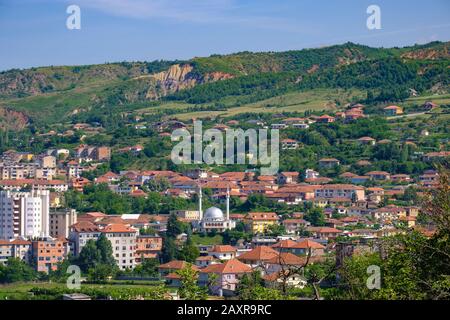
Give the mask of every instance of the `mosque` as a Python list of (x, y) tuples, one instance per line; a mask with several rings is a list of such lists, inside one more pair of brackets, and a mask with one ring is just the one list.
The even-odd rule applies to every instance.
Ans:
[(204, 232), (208, 233), (213, 231), (213, 230), (219, 233), (228, 230), (234, 229), (236, 225), (235, 221), (230, 220), (229, 213), (229, 205), (230, 195), (229, 190), (227, 190), (226, 201), (226, 217), (220, 208), (214, 207), (208, 208), (203, 214), (202, 207), (202, 192), (201, 187), (199, 187), (198, 198), (199, 220), (194, 224), (195, 229), (199, 232)]

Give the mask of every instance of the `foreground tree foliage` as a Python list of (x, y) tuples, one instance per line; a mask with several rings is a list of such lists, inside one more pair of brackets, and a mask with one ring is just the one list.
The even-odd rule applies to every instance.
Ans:
[[(346, 259), (343, 266), (338, 271), (341, 280), (338, 292), (334, 298), (357, 299), (394, 299), (407, 300), (426, 299), (437, 300), (450, 298), (450, 207), (449, 174), (448, 169), (440, 168), (440, 182), (438, 187), (429, 193), (423, 202), (422, 211), (436, 228), (436, 232), (429, 238), (417, 231), (412, 231), (383, 240), (381, 244), (381, 254), (377, 253), (366, 254)], [(376, 265), (380, 267), (381, 273), (381, 289), (369, 290), (366, 285), (367, 276), (367, 268), (371, 265)]]
[(9, 258), (5, 266), (0, 263), (0, 283), (10, 283), (22, 281), (33, 281), (38, 279), (38, 273), (30, 266), (23, 261), (19, 259), (15, 258)]
[(197, 283), (199, 272), (195, 270), (189, 264), (189, 266), (176, 272), (180, 277), (181, 286), (178, 291), (180, 298), (188, 300), (206, 300), (208, 293), (208, 287), (200, 287)]

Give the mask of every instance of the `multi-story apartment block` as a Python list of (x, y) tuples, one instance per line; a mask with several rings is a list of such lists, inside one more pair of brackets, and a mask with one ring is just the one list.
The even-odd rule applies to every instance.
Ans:
[(141, 263), (143, 259), (158, 258), (160, 253), (162, 249), (162, 237), (158, 236), (148, 235), (139, 235), (136, 239), (136, 243), (135, 258), (136, 264)]
[(87, 162), (94, 161), (106, 161), (110, 159), (111, 155), (111, 150), (109, 147), (103, 146), (99, 147), (79, 146), (75, 151), (76, 156), (79, 160)]
[(72, 209), (65, 209), (63, 210), (53, 211), (49, 213), (50, 222), (49, 227), (50, 232), (50, 236), (58, 239), (63, 238), (69, 238), (69, 232), (70, 226), (77, 222), (77, 215), (76, 210)]
[(365, 200), (365, 191), (363, 187), (351, 185), (343, 184), (337, 184), (331, 185), (324, 185), (316, 188), (315, 193), (315, 198), (346, 198), (350, 199), (354, 201)]
[(68, 242), (64, 240), (59, 240), (48, 237), (39, 238), (39, 239), (32, 242), (32, 256), (33, 262), (38, 272), (43, 272), (48, 273), (50, 270), (55, 271), (58, 267), (58, 263), (62, 262), (67, 256), (69, 249)]
[(68, 237), (72, 245), (72, 251), (75, 256), (78, 256), (83, 248), (89, 240), (97, 240), (101, 233), (99, 227), (93, 223), (89, 221), (80, 221), (70, 226), (69, 237)]
[(6, 264), (9, 258), (16, 258), (26, 262), (30, 261), (31, 246), (31, 242), (26, 240), (18, 239), (12, 240), (0, 240), (0, 264)]
[(0, 191), (0, 239), (11, 239), (19, 237), (31, 238), (49, 235), (49, 191), (43, 190), (34, 190), (30, 192), (22, 192)]
[(107, 237), (107, 238), (111, 243), (113, 251), (113, 255), (115, 259), (117, 264), (121, 270), (129, 269), (133, 269), (136, 265), (135, 253), (136, 245), (137, 230), (123, 224), (109, 224), (100, 231)]

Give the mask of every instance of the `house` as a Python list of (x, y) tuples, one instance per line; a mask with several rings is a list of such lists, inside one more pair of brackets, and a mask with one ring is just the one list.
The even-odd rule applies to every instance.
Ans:
[(232, 259), (220, 264), (212, 264), (200, 270), (198, 282), (200, 286), (208, 286), (210, 292), (215, 295), (222, 296), (233, 296), (241, 278), (245, 274), (252, 272), (252, 268), (249, 266), (236, 259)]
[(358, 139), (358, 142), (362, 145), (373, 145), (371, 146), (375, 145), (376, 141), (376, 140), (370, 137), (362, 137)]
[(335, 121), (335, 118), (331, 116), (327, 115), (324, 115), (317, 118), (317, 123), (331, 123)]
[(315, 238), (325, 240), (334, 239), (339, 235), (343, 232), (342, 231), (334, 228), (328, 227), (308, 227), (307, 230), (313, 234)]
[(431, 152), (424, 155), (423, 156), (423, 160), (429, 162), (435, 161), (436, 160), (440, 160), (445, 158), (450, 157), (450, 151), (442, 151), (438, 152)]
[(396, 175), (391, 175), (391, 180), (394, 182), (408, 182), (412, 181), (411, 177), (409, 175), (405, 174), (394, 174)]
[(324, 158), (319, 160), (319, 167), (322, 168), (332, 168), (340, 165), (340, 161), (334, 158)]
[(324, 255), (325, 247), (319, 243), (308, 239), (306, 239), (299, 242), (294, 241), (290, 240), (283, 240), (279, 242), (272, 246), (272, 248), (280, 252), (288, 252), (297, 255), (306, 255), (310, 254), (312, 256), (320, 256)]
[(358, 175), (354, 176), (350, 178), (350, 182), (353, 184), (363, 184), (369, 180), (370, 178), (367, 176), (356, 176)]
[(269, 227), (278, 223), (279, 218), (277, 214), (273, 212), (255, 212), (251, 213), (248, 213), (243, 222), (248, 225), (252, 233), (265, 233)]
[(301, 230), (304, 228), (305, 228), (311, 224), (307, 221), (303, 219), (284, 219), (282, 223), (285, 228), (287, 234), (296, 234)]
[(282, 172), (279, 174), (277, 179), (279, 184), (292, 184), (297, 182), (298, 181), (299, 173), (297, 172)]
[(267, 261), (275, 257), (279, 254), (277, 251), (270, 247), (266, 246), (258, 246), (253, 249), (238, 256), (237, 259), (246, 264), (251, 266), (253, 268), (264, 267)]
[(181, 270), (186, 268), (190, 268), (197, 272), (200, 270), (197, 266), (187, 262), (174, 260), (167, 263), (159, 266), (159, 270), (160, 274), (165, 280), (167, 285), (173, 287), (181, 287), (181, 276), (177, 272)]
[(289, 126), (287, 124), (283, 123), (279, 124), (281, 123), (275, 123), (277, 124), (272, 124), (271, 127), (273, 129), (285, 129)]
[(215, 245), (209, 249), (208, 255), (212, 256), (217, 259), (220, 260), (230, 260), (235, 258), (236, 256), (236, 248), (230, 245)]
[(307, 284), (307, 280), (298, 273), (286, 272), (281, 271), (265, 275), (263, 278), (265, 286), (269, 288), (281, 290), (285, 284), (289, 288), (303, 289)]
[(389, 106), (384, 108), (385, 114), (388, 116), (394, 116), (403, 114), (403, 109), (401, 107), (397, 106)]
[(95, 183), (99, 184), (102, 183), (110, 184), (118, 182), (120, 179), (120, 175), (117, 174), (110, 171), (95, 179)]
[(324, 198), (328, 199), (335, 198), (345, 198), (350, 199), (354, 201), (363, 200), (365, 199), (365, 191), (364, 187), (347, 184), (331, 184), (327, 185), (323, 185), (319, 186), (315, 189), (315, 198)]
[(428, 111), (430, 111), (438, 107), (438, 105), (430, 101), (426, 102), (424, 102), (426, 103), (422, 106), (423, 110)]
[(294, 150), (298, 148), (298, 142), (296, 140), (292, 139), (283, 139), (281, 142), (282, 151), (283, 150)]
[(319, 177), (320, 175), (317, 171), (310, 169), (306, 169), (304, 175), (305, 179), (314, 179)]
[(264, 272), (267, 274), (277, 273), (291, 269), (299, 269), (303, 268), (306, 264), (307, 260), (305, 257), (300, 257), (289, 252), (280, 252), (275, 256), (265, 262), (265, 267)]
[(378, 181), (390, 180), (391, 176), (390, 177), (390, 173), (383, 171), (370, 171), (372, 172), (367, 172), (366, 175), (372, 180), (380, 180)]
[(198, 268), (204, 268), (212, 264), (215, 264), (220, 263), (220, 260), (216, 259), (214, 256), (210, 255), (206, 256), (201, 256), (196, 259), (195, 264)]
[(170, 273), (174, 273), (180, 270), (190, 267), (195, 270), (199, 269), (195, 266), (185, 261), (181, 260), (173, 260), (169, 262), (159, 265), (158, 270), (159, 274), (160, 273), (161, 277), (164, 277), (170, 274)]

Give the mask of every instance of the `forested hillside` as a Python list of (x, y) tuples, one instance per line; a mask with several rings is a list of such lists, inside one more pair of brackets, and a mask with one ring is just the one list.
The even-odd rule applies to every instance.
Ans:
[(127, 62), (85, 66), (42, 67), (23, 70), (11, 70), (0, 73), (0, 108), (21, 112), (34, 123), (51, 123), (74, 117), (81, 113), (108, 114), (158, 105), (165, 101), (178, 101), (190, 104), (220, 103), (227, 97), (242, 97), (241, 103), (251, 103), (292, 92), (303, 92), (319, 88), (334, 89), (338, 88), (362, 90), (366, 92), (365, 103), (395, 101), (408, 98), (413, 91), (418, 94), (433, 93), (446, 94), (448, 90), (450, 52), (449, 43), (434, 42), (424, 45), (402, 48), (373, 48), (351, 43), (315, 49), (308, 49), (296, 51), (255, 53), (245, 52), (228, 55), (215, 55), (183, 61)]

